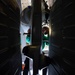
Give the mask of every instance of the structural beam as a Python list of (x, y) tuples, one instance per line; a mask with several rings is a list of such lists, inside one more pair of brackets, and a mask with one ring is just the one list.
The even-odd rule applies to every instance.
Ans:
[(40, 47), (36, 48), (34, 48), (35, 50), (33, 61), (33, 75), (37, 75), (38, 73), (39, 64), (40, 56), (40, 52), (41, 42), (41, 36), (42, 24), (41, 25), (42, 21), (42, 20), (41, 16), (42, 18), (41, 11), (41, 0), (32, 0), (32, 18), (31, 16), (32, 20), (31, 23), (32, 21), (32, 38), (31, 36), (32, 42), (31, 40), (32, 45), (39, 46), (40, 46)]

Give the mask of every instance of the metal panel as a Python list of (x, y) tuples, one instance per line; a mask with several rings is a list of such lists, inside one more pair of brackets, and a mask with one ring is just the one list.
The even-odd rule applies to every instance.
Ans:
[[(74, 65), (75, 61), (74, 59), (75, 55), (75, 43), (74, 45), (75, 41), (75, 18), (74, 20), (75, 14), (74, 15), (75, 6), (74, 1), (70, 0), (57, 0), (54, 4), (52, 8), (51, 9), (51, 15), (50, 13), (51, 17), (51, 30), (52, 28), (50, 43), (51, 43), (50, 46), (50, 56), (53, 60), (52, 63), (53, 65), (51, 66), (54, 66), (55, 71), (51, 70), (50, 73), (49, 75), (51, 74), (52, 75), (57, 75), (55, 74), (60, 75), (74, 75), (75, 73), (74, 74), (75, 68), (75, 63)], [(53, 73), (56, 71), (58, 73)], [(51, 69), (51, 67), (49, 68)]]
[(21, 70), (21, 60), (20, 45), (20, 36), (19, 32), (20, 18), (20, 13), (18, 5), (16, 2), (16, 0), (0, 0), (0, 75), (19, 75)]

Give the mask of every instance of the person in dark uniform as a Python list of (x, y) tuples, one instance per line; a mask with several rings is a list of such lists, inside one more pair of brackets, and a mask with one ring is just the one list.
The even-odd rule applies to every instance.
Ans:
[[(28, 33), (29, 33), (26, 38), (26, 40), (27, 46), (24, 47), (22, 52), (25, 56), (26, 55), (28, 54), (29, 46), (31, 46), (30, 43), (30, 30), (29, 28)], [(29, 67), (29, 58), (26, 58), (25, 62), (23, 63), (25, 63), (25, 67), (23, 71), (23, 75), (28, 75)], [(49, 39), (49, 35), (47, 36), (48, 37), (44, 36), (45, 34), (49, 34), (49, 33), (49, 29), (47, 27), (43, 27), (42, 32), (43, 32), (43, 40), (48, 40)], [(44, 41), (42, 46), (42, 50), (45, 46), (46, 43), (48, 46), (49, 43)], [(44, 68), (43, 71), (43, 75), (46, 75), (47, 71), (47, 68)]]
[[(28, 75), (29, 67), (29, 58), (26, 57), (26, 60), (24, 62), (25, 66), (23, 71), (23, 75)], [(22, 53), (25, 55), (28, 53), (26, 51), (28, 50), (28, 46), (25, 46), (23, 49)]]
[[(28, 49), (29, 44), (30, 46), (30, 27), (28, 30), (28, 33), (26, 37), (26, 45), (23, 49), (22, 52), (25, 56), (27, 52), (26, 52)], [(26, 60), (24, 62), (25, 66), (23, 71), (23, 75), (28, 75), (29, 67), (29, 58), (26, 57)]]
[(29, 67), (29, 58), (26, 58), (25, 62), (23, 63), (25, 63), (25, 67), (23, 71), (23, 75), (28, 75)]
[(45, 45), (49, 45), (49, 41), (48, 43), (49, 39), (49, 28), (48, 27), (44, 27), (42, 28), (42, 32), (43, 36), (42, 34), (43, 38), (42, 51), (44, 49)]
[(44, 70), (43, 68), (43, 75), (46, 75), (47, 73), (47, 66)]
[[(49, 41), (48, 43), (49, 39), (49, 28), (47, 27), (43, 27), (42, 30), (43, 36), (43, 40), (42, 49), (44, 49), (45, 45), (49, 45)], [(43, 75), (46, 75), (47, 71), (47, 67), (43, 69)], [(45, 36), (46, 35), (48, 36)], [(43, 52), (43, 54), (44, 54), (44, 53)]]

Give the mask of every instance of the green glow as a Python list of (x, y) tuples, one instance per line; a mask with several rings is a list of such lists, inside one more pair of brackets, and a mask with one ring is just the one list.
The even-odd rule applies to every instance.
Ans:
[[(44, 34), (43, 37), (42, 45), (42, 49), (44, 49), (46, 45), (49, 46), (49, 35), (48, 34)], [(26, 43), (30, 44), (31, 43), (30, 40), (30, 36), (26, 36)]]

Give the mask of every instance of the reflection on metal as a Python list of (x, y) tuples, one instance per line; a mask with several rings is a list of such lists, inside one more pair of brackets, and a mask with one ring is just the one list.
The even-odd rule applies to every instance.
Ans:
[[(23, 10), (28, 6), (31, 5), (31, 0), (21, 0), (22, 11)], [(53, 5), (53, 3), (57, 0), (45, 0), (49, 7)], [(44, 9), (43, 3), (42, 6)], [(40, 0), (42, 1), (44, 0)]]
[[(22, 11), (23, 10), (28, 6), (31, 6), (31, 0), (21, 0)], [(44, 9), (43, 2), (43, 0), (41, 0), (42, 6), (43, 10)], [(45, 0), (49, 7), (49, 1), (51, 0)], [(53, 1), (54, 0), (52, 0), (52, 1)], [(50, 4), (51, 4), (51, 3), (50, 2)]]
[(29, 24), (30, 22), (31, 15), (31, 11), (32, 7), (30, 6), (28, 6), (22, 11), (21, 16), (21, 21), (26, 24)]
[[(21, 16), (21, 21), (26, 24), (30, 24), (31, 15), (32, 7), (33, 6), (28, 6), (22, 11)], [(42, 14), (42, 21), (43, 23), (46, 19), (45, 18), (45, 11), (43, 11)]]

